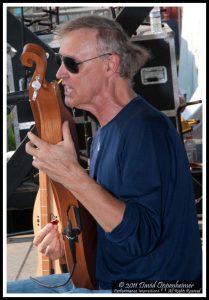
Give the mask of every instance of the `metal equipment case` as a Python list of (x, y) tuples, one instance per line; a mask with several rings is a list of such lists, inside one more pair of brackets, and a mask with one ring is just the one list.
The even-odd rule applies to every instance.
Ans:
[(140, 26), (137, 36), (131, 38), (132, 41), (137, 44), (142, 46), (151, 51), (152, 57), (134, 77), (134, 83), (133, 87), (135, 91), (146, 99), (151, 104), (171, 118), (176, 126), (176, 112), (179, 102), (177, 76), (177, 67), (175, 49), (174, 33), (167, 24), (164, 24), (162, 33), (156, 34), (151, 34), (149, 26)]

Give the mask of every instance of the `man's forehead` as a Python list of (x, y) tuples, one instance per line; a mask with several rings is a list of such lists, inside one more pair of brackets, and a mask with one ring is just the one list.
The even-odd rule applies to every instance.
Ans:
[(65, 33), (62, 39), (61, 40), (60, 46), (60, 50), (65, 50), (69, 51), (73, 50), (74, 53), (77, 50), (82, 52), (85, 50), (92, 50), (92, 48), (95, 48), (96, 44), (96, 38), (97, 32), (95, 29), (83, 28), (79, 28), (81, 29), (76, 29), (72, 31)]

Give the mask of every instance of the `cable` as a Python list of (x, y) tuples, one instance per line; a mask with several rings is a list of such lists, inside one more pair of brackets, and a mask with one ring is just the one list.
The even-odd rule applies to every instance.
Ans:
[(63, 286), (67, 284), (71, 279), (75, 269), (75, 264), (73, 264), (72, 271), (69, 275), (69, 277), (64, 283), (57, 285), (50, 285), (42, 283), (42, 282), (35, 278), (31, 276), (30, 275), (30, 279), (39, 285), (44, 287), (51, 288), (55, 288)]
[[(30, 279), (39, 285), (44, 287), (51, 288), (55, 288), (60, 287), (65, 285), (69, 282), (73, 275), (75, 269), (76, 263), (76, 252), (75, 243), (78, 239), (78, 237), (77, 237), (80, 233), (80, 220), (78, 208), (74, 206), (70, 205), (69, 205), (66, 212), (67, 214), (67, 228), (65, 228), (64, 233), (69, 242), (70, 250), (72, 258), (73, 266), (72, 265), (72, 270), (70, 274), (68, 279), (64, 283), (57, 285), (51, 285), (45, 284), (41, 282), (37, 279), (33, 277), (30, 276)], [(76, 221), (77, 219), (78, 228), (72, 228), (72, 224), (68, 215), (71, 208), (73, 209), (75, 215)]]

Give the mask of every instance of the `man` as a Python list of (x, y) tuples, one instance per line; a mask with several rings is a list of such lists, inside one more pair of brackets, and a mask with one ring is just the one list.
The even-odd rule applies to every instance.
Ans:
[[(91, 112), (97, 119), (100, 125), (92, 144), (91, 153), (90, 176), (78, 163), (76, 154), (67, 123), (63, 123), (63, 141), (57, 145), (48, 144), (30, 132), (28, 134), (29, 140), (25, 151), (34, 157), (33, 166), (45, 172), (50, 178), (63, 184), (86, 208), (96, 220), (98, 237), (97, 252), (96, 275), (101, 291), (110, 291), (114, 280), (201, 280), (201, 248), (191, 176), (185, 150), (175, 128), (167, 117), (149, 104), (141, 96), (136, 95), (131, 86), (132, 78), (151, 55), (145, 50), (131, 43), (117, 23), (106, 18), (95, 16), (85, 16), (67, 23), (60, 29), (61, 43), (59, 52), (62, 63), (57, 73), (57, 77), (63, 80), (66, 105)], [(48, 224), (35, 236), (34, 243), (41, 252), (53, 259), (63, 256), (63, 243), (55, 243), (61, 234), (56, 225)], [(76, 292), (70, 287), (51, 289), (42, 287), (30, 280), (19, 282), (9, 283), (8, 292), (29, 292), (33, 288), (37, 292)], [(61, 278), (67, 275), (49, 275), (48, 282), (52, 284), (54, 276)]]

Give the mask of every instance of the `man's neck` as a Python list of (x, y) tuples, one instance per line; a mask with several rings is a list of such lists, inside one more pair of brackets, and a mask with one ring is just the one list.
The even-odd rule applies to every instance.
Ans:
[(136, 94), (128, 84), (127, 81), (122, 82), (122, 81), (118, 84), (113, 86), (113, 87), (108, 89), (108, 91), (103, 91), (95, 103), (94, 107), (94, 111), (91, 112), (96, 116), (96, 117), (102, 127), (103, 126), (105, 125), (109, 122), (136, 96)]

